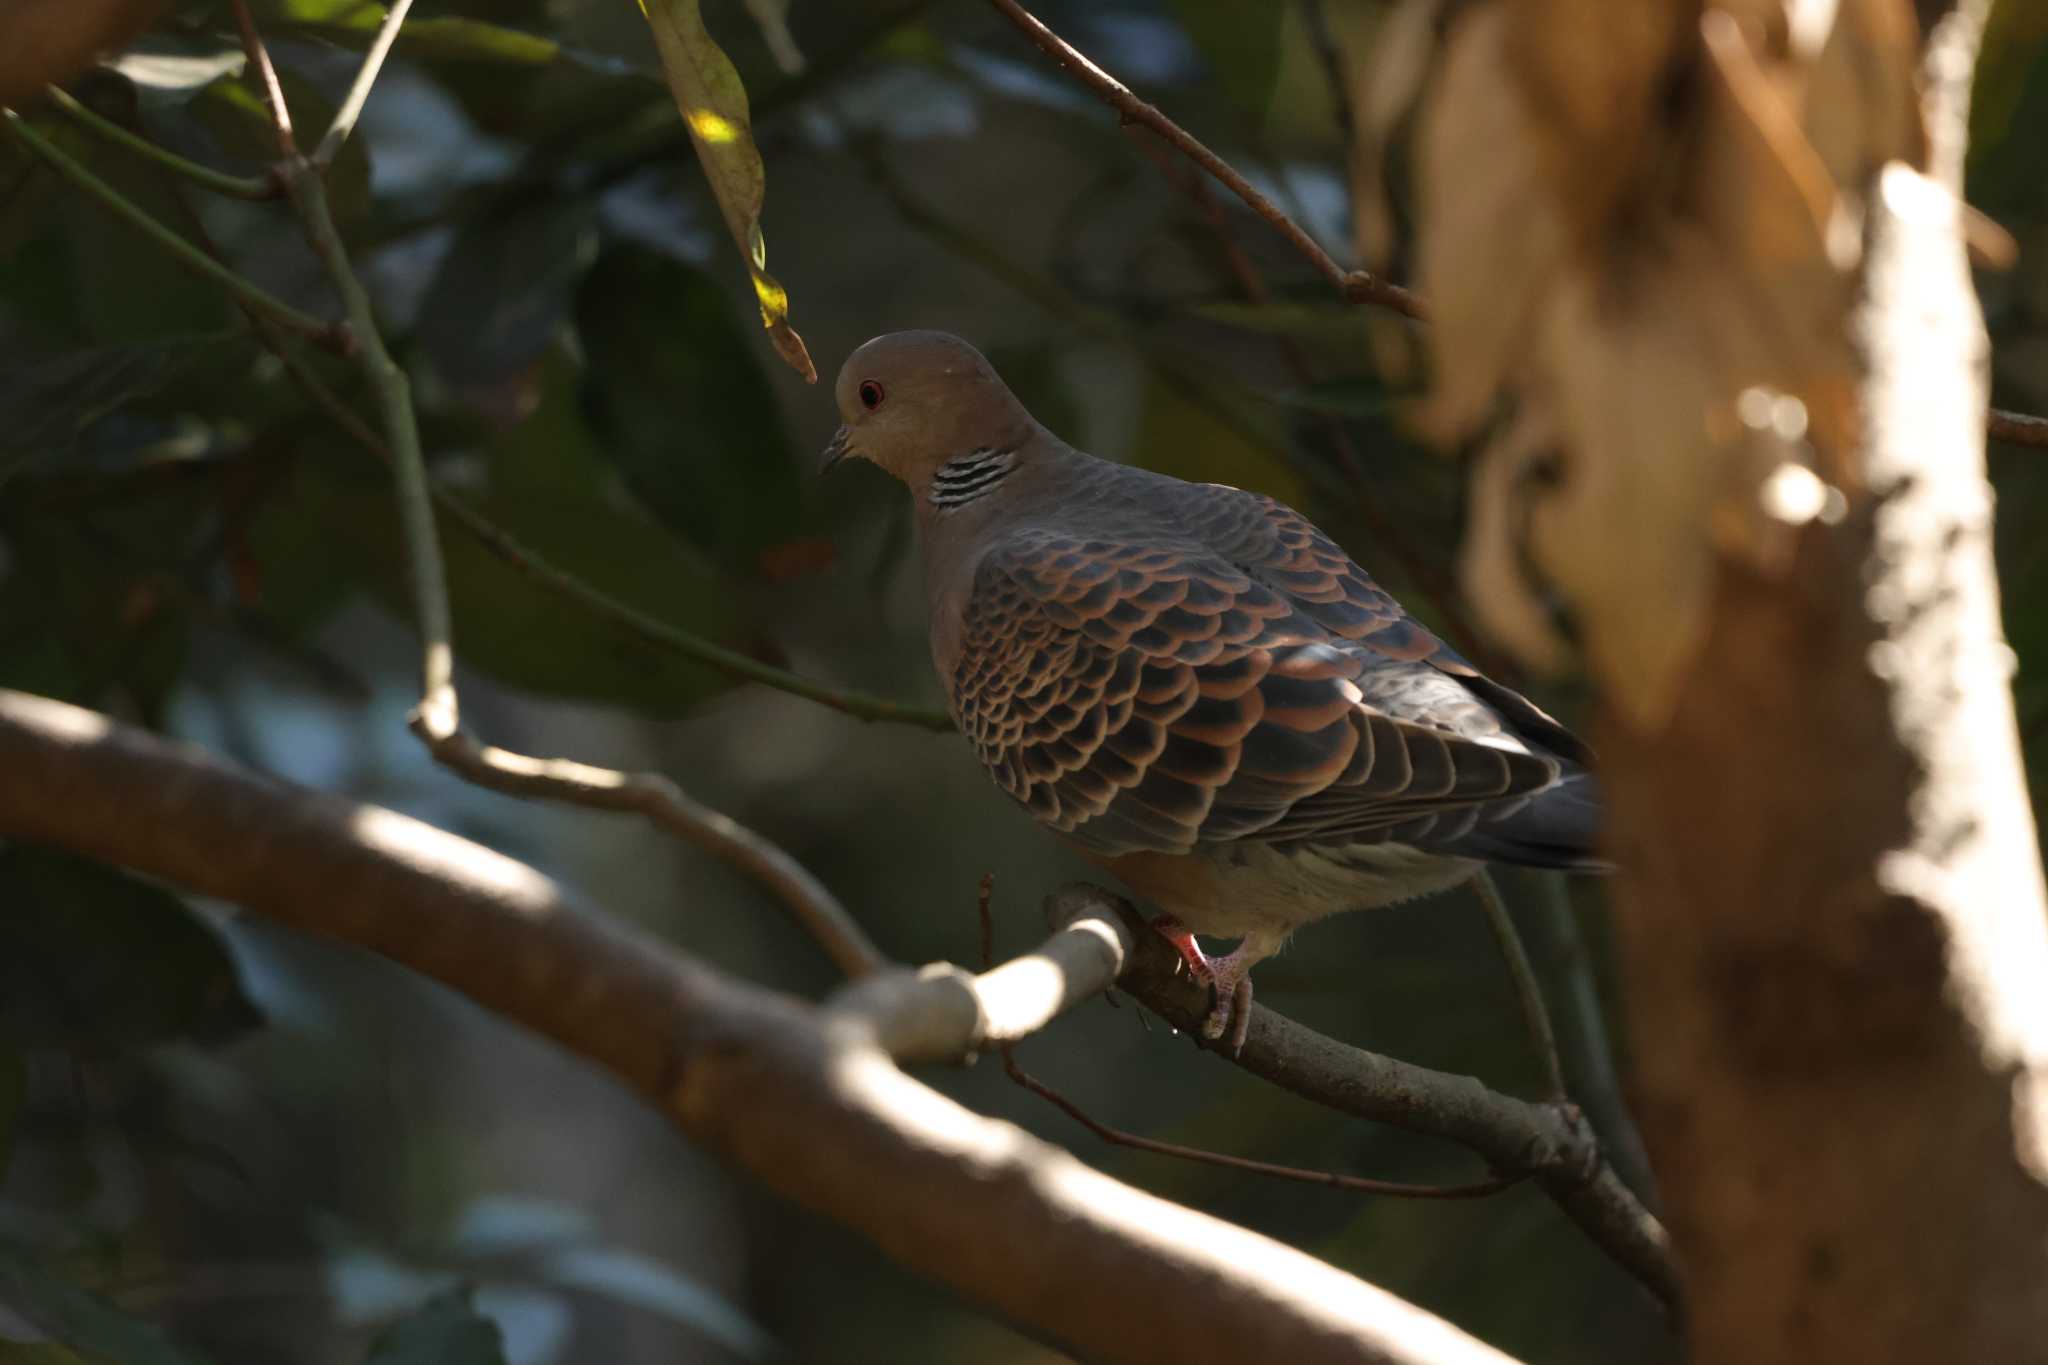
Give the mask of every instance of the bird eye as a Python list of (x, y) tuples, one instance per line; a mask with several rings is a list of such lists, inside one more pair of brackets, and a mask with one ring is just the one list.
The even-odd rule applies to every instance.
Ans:
[(866, 380), (861, 382), (858, 388), (858, 396), (863, 406), (869, 410), (875, 410), (884, 399), (884, 391), (881, 385), (873, 380)]

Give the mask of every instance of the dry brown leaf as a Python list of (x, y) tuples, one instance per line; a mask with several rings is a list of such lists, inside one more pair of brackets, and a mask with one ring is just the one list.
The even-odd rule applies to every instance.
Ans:
[[(1884, 0), (1730, 0), (1701, 9), (1682, 0), (1614, 6), (1595, 0), (1501, 0), (1458, 17), (1420, 120), (1421, 285), (1432, 303), (1439, 383), (1427, 415), (1440, 436), (1471, 432), (1510, 397), (1517, 419), (1482, 451), (1463, 572), (1484, 623), (1533, 666), (1556, 667), (1566, 651), (1543, 606), (1561, 598), (1572, 614), (1590, 666), (1623, 717), (1643, 729), (1660, 725), (1700, 639), (1720, 562), (1731, 558), (1767, 575), (1786, 571), (1795, 532), (1812, 518), (1838, 516), (1857, 492), (1856, 358), (1849, 348), (1864, 194), (1880, 166), (1920, 151), (1911, 44)], [(1538, 458), (1555, 464), (1557, 478), (1529, 477)]]
[(789, 301), (785, 288), (765, 270), (765, 244), (760, 224), (766, 177), (760, 153), (752, 137), (747, 94), (734, 66), (703, 26), (699, 0), (641, 0), (642, 10), (650, 23), (670, 88), (732, 236), (744, 254), (765, 327), (778, 354), (808, 382), (816, 382), (816, 370), (801, 339), (788, 322)]
[(162, 0), (0, 0), (0, 105), (12, 106), (35, 99), (48, 84), (61, 84), (91, 65), (102, 53), (118, 48), (149, 25), (163, 8)]

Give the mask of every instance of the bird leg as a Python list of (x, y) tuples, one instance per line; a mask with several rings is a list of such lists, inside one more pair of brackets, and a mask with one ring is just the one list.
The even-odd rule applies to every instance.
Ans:
[(1191, 931), (1173, 915), (1162, 915), (1151, 921), (1153, 929), (1168, 941), (1182, 957), (1192, 978), (1211, 987), (1212, 1007), (1199, 1028), (1203, 1037), (1212, 1040), (1224, 1038), (1228, 1030), (1227, 1046), (1233, 1056), (1242, 1050), (1248, 1033), (1253, 994), (1249, 974), (1251, 967), (1271, 954), (1274, 947), (1258, 935), (1247, 935), (1235, 950), (1222, 957), (1210, 957), (1200, 947)]

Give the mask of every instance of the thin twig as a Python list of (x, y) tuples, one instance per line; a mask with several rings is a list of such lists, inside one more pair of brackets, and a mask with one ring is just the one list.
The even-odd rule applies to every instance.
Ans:
[(2048, 418), (1993, 408), (1988, 413), (1987, 435), (1992, 439), (2016, 445), (2048, 449)]
[(245, 0), (231, 0), (243, 46), (252, 67), (257, 71), (269, 106), (281, 156), (290, 159), (299, 155), (290, 115), (274, 65), (256, 27)]
[(1116, 982), (1127, 994), (1234, 1065), (1320, 1105), (1412, 1132), (1463, 1144), (1500, 1172), (1528, 1170), (1554, 1202), (1599, 1246), (1675, 1310), (1683, 1295), (1667, 1232), (1608, 1164), (1589, 1126), (1569, 1107), (1526, 1101), (1491, 1090), (1475, 1078), (1436, 1071), (1348, 1045), (1318, 1034), (1266, 1007), (1254, 1012), (1242, 1051), (1202, 1041), (1197, 1032), (1210, 1007), (1208, 988), (1189, 980), (1180, 957), (1129, 905), (1092, 887), (1078, 884), (1061, 889), (1054, 898), (1055, 920), (1072, 923), (1090, 909), (1103, 909), (1126, 929), (1127, 952)]
[[(1218, 155), (1057, 34), (1015, 0), (990, 0), (991, 4), (1038, 46), (1129, 122), (1139, 123), (1154, 130), (1275, 228), (1350, 302), (1384, 306), (1417, 321), (1428, 321), (1428, 302), (1419, 294), (1363, 270), (1345, 270), (1314, 239)], [(1988, 412), (1989, 435), (1994, 439), (2028, 447), (2048, 448), (2048, 418), (1995, 409)]]
[(394, 0), (347, 93), (330, 126), (310, 158), (314, 166), (324, 171), (329, 166), (354, 127), (413, 0)]
[(30, 151), (68, 181), (97, 200), (152, 241), (186, 269), (223, 287), (238, 299), (265, 313), (274, 321), (334, 349), (346, 351), (350, 343), (346, 329), (303, 312), (223, 266), (160, 223), (37, 132), (12, 109), (0, 110), (12, 132)]
[(1010, 261), (996, 245), (942, 215), (916, 197), (872, 146), (856, 142), (852, 149), (870, 177), (906, 223), (1051, 314), (1087, 334), (1129, 350), (1155, 379), (1179, 398), (1210, 417), (1248, 445), (1285, 464), (1289, 453), (1218, 396), (1220, 391), (1235, 384), (1228, 376), (1185, 369), (1162, 361), (1133, 330), (1108, 311), (1081, 301), (1055, 280), (1034, 273)]
[(1486, 913), (1488, 924), (1508, 969), (1524, 1023), (1543, 1068), (1547, 1100), (1558, 1105), (1570, 1104), (1554, 1031), (1536, 973), (1499, 889), (1489, 872), (1482, 868), (1471, 883)]
[[(1478, 662), (1483, 671), (1512, 686), (1517, 682), (1519, 670), (1492, 650), (1465, 614), (1458, 592), (1443, 569), (1383, 511), (1367, 485), (1364, 464), (1343, 421), (1325, 413), (1320, 420), (1375, 543), (1383, 546), (1418, 589), (1427, 595), (1447, 625), (1458, 647)], [(1195, 168), (1174, 157), (1149, 130), (1139, 129), (1134, 136), (1139, 148), (1169, 180), (1195, 203), (1217, 244), (1225, 268), (1249, 303), (1264, 306), (1273, 296), (1263, 276), (1237, 242), (1222, 207)], [(1277, 347), (1299, 384), (1307, 387), (1315, 378), (1308, 354), (1293, 337), (1276, 336)]]
[(357, 360), (379, 406), (385, 443), (390, 447), (413, 603), (422, 640), (420, 721), (434, 740), (453, 736), (460, 727), (459, 705), (453, 682), (453, 649), (445, 570), (434, 525), (432, 504), (407, 375), (386, 350), (367, 292), (351, 266), (328, 206), (324, 185), (312, 165), (300, 156), (281, 163), (287, 192), (339, 297), (359, 347)]
[(150, 160), (201, 187), (218, 194), (249, 200), (266, 200), (280, 197), (283, 188), (273, 176), (237, 176), (205, 166), (160, 146), (98, 113), (58, 86), (52, 85), (45, 90), (51, 101), (85, 127), (126, 150)]
[(1430, 1185), (1381, 1180), (1266, 1162), (1155, 1139), (1112, 1127), (1093, 1118), (1061, 1093), (1023, 1070), (1014, 1059), (1014, 1047), (1006, 1045), (1000, 1049), (1005, 1072), (1016, 1084), (1054, 1105), (1097, 1137), (1110, 1144), (1196, 1163), (1357, 1193), (1427, 1200), (1455, 1200), (1487, 1197), (1530, 1178), (1527, 1171), (1459, 1185)]
[[(1005, 1043), (998, 1048), (1006, 1075), (1016, 1084), (1054, 1105), (1102, 1140), (1114, 1145), (1207, 1165), (1361, 1193), (1424, 1199), (1455, 1199), (1485, 1197), (1528, 1178), (1528, 1171), (1457, 1186), (1439, 1186), (1386, 1181), (1265, 1162), (1145, 1137), (1101, 1123), (1060, 1092), (1023, 1070), (1014, 1058), (1014, 1044)], [(992, 897), (994, 877), (990, 872), (982, 877), (977, 901), (981, 968), (984, 975), (993, 969)]]
[(0, 691), (0, 836), (58, 845), (377, 953), (447, 985), (613, 1074), (705, 1150), (764, 1181), (776, 1195), (847, 1226), (909, 1269), (930, 1276), (1081, 1360), (1221, 1365), (1270, 1360), (1388, 1365), (1511, 1365), (1507, 1357), (1366, 1283), (1281, 1243), (1121, 1184), (1009, 1124), (977, 1115), (899, 1071), (851, 1021), (717, 972), (655, 936), (593, 910), (533, 868), (395, 813), (261, 777), (90, 711)]
[[(430, 493), (438, 509), (494, 556), (531, 581), (650, 644), (702, 664), (741, 681), (763, 685), (863, 721), (903, 724), (936, 732), (951, 732), (955, 727), (946, 712), (837, 687), (781, 669), (693, 634), (612, 597), (544, 557), (457, 495), (438, 485), (430, 485)], [(388, 463), (392, 457), (389, 445), (288, 347), (272, 347), (294, 382), (365, 450)]]
[(1181, 127), (1047, 27), (1016, 0), (991, 0), (992, 4), (1040, 48), (1092, 90), (1126, 120), (1146, 124), (1219, 181), (1283, 235), (1347, 300), (1389, 307), (1419, 321), (1426, 316), (1423, 302), (1414, 293), (1362, 270), (1347, 270), (1336, 263), (1316, 241), (1226, 162)]
[(1355, 139), (1357, 124), (1349, 82), (1345, 79), (1343, 54), (1330, 27), (1324, 0), (1300, 0), (1310, 44), (1323, 68), (1333, 103), (1333, 112), (1348, 159)]
[[(324, 183), (310, 159), (290, 154), (278, 166), (286, 191), (343, 305), (359, 345), (357, 361), (380, 406), (382, 445), (393, 473), (409, 567), (411, 594), (421, 636), (421, 699), (409, 723), (436, 761), (472, 782), (518, 795), (544, 796), (587, 807), (640, 812), (664, 829), (722, 858), (775, 893), (841, 968), (854, 977), (871, 973), (886, 960), (834, 897), (788, 854), (737, 822), (690, 799), (675, 783), (656, 774), (630, 774), (564, 760), (538, 759), (483, 744), (463, 729), (453, 671), (452, 624), (434, 509), (406, 374), (386, 351), (368, 294), (352, 267), (329, 210)], [(252, 25), (247, 38), (257, 53), (264, 48)]]
[(727, 815), (693, 800), (674, 781), (655, 773), (629, 773), (564, 759), (541, 759), (482, 744), (465, 730), (448, 736), (432, 736), (415, 724), (436, 760), (475, 784), (518, 796), (543, 798), (589, 808), (639, 813), (668, 833), (718, 857), (775, 894), (847, 977), (862, 978), (882, 969), (889, 961), (839, 901), (790, 854)]
[(1628, 1109), (1590, 955), (1567, 892), (1565, 873), (1544, 870), (1519, 878), (1521, 885), (1535, 888), (1536, 932), (1531, 936), (1538, 955), (1548, 960), (1548, 978), (1561, 986), (1562, 999), (1555, 1018), (1560, 1034), (1560, 1050), (1569, 1060), (1575, 1100), (1582, 1104), (1620, 1174), (1654, 1209), (1659, 1203), (1652, 1165), (1634, 1119)]

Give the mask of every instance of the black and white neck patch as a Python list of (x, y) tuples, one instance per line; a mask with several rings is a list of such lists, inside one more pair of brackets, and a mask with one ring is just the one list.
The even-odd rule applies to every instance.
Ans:
[(1013, 470), (1016, 451), (979, 448), (965, 454), (953, 457), (936, 470), (931, 481), (928, 497), (932, 505), (942, 510), (951, 510), (976, 500), (994, 489)]

